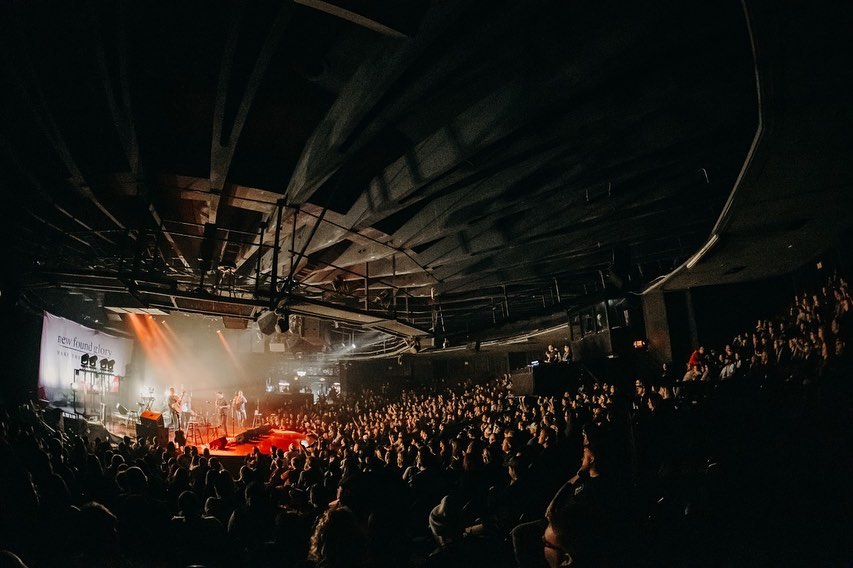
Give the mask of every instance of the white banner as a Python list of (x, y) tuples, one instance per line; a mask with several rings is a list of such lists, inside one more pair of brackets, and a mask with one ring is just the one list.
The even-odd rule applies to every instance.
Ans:
[[(125, 376), (126, 366), (130, 364), (133, 348), (132, 340), (109, 335), (83, 326), (73, 321), (44, 312), (40, 354), (39, 385), (45, 389), (46, 396), (51, 399), (60, 391), (69, 391), (73, 382), (96, 384), (110, 392), (117, 392), (118, 386), (117, 376)], [(80, 372), (82, 355), (115, 361), (111, 374)], [(100, 365), (96, 365), (92, 370), (100, 372)]]

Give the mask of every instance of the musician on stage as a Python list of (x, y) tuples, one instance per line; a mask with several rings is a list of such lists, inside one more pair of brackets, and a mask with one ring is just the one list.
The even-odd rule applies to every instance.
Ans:
[(246, 417), (246, 406), (247, 400), (243, 394), (243, 390), (239, 390), (235, 395), (232, 401), (232, 406), (234, 413), (235, 427), (235, 431), (238, 429), (243, 430)]
[(170, 426), (176, 430), (180, 428), (180, 420), (181, 404), (183, 395), (179, 396), (177, 395), (174, 387), (170, 387), (167, 402), (170, 414)]
[(221, 391), (217, 391), (215, 404), (217, 408), (220, 420), (219, 427), (220, 425), (223, 429), (224, 436), (228, 437), (227, 430), (227, 419), (229, 403), (224, 397), (224, 395)]

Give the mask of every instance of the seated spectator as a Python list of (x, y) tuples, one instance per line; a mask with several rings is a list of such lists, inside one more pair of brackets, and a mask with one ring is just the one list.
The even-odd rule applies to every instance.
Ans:
[(707, 360), (704, 346), (700, 345), (697, 349), (692, 352), (688, 361), (688, 367), (700, 366), (700, 367), (706, 364)]
[(321, 515), (313, 532), (309, 552), (309, 558), (314, 562), (317, 568), (356, 568), (367, 566), (367, 554), (366, 537), (353, 513), (347, 507), (336, 507), (328, 510)]
[(571, 498), (572, 492), (561, 490), (550, 504), (546, 513), (547, 525), (542, 536), (544, 554), (548, 567), (555, 568), (565, 566), (592, 566), (605, 567), (611, 565), (612, 547), (611, 537), (608, 533), (606, 522), (592, 504), (582, 501), (577, 501)]
[(203, 514), (200, 500), (196, 494), (191, 491), (184, 491), (179, 497), (180, 514), (172, 518), (170, 534), (174, 536), (176, 544), (174, 553), (182, 566), (193, 564), (203, 564), (207, 566), (213, 566), (220, 565), (224, 551), (223, 547), (225, 532), (223, 525), (214, 517)]

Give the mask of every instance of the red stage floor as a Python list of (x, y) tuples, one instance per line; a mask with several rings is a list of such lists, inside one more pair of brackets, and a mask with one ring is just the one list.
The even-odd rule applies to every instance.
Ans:
[[(291, 443), (299, 443), (305, 439), (304, 435), (298, 432), (285, 430), (273, 429), (270, 433), (250, 442), (242, 444), (236, 444), (234, 437), (229, 437), (227, 447), (223, 450), (210, 450), (211, 456), (224, 457), (241, 457), (250, 454), (256, 446), (263, 454), (270, 454), (272, 446), (287, 449)], [(199, 448), (207, 448), (206, 444)]]
[[(211, 455), (222, 457), (242, 457), (251, 453), (256, 445), (264, 454), (269, 454), (272, 446), (287, 449), (291, 443), (299, 443), (306, 439), (302, 433), (287, 430), (273, 429), (270, 433), (250, 442), (242, 444), (237, 444), (234, 436), (229, 436), (226, 448), (222, 450), (210, 450)], [(126, 435), (135, 436), (134, 425), (129, 426), (118, 420), (114, 420), (109, 426), (109, 432), (118, 437)], [(201, 449), (208, 448), (208, 443), (195, 443), (190, 439), (187, 444), (195, 445)], [(173, 432), (170, 431), (169, 440), (173, 440)]]

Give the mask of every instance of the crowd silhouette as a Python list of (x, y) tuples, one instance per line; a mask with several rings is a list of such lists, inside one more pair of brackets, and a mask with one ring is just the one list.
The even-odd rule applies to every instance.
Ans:
[(202, 448), (126, 438), (117, 443), (60, 431), (48, 425), (34, 405), (4, 407), (0, 416), (0, 566), (326, 567), (489, 566), (501, 567), (590, 566), (846, 565), (849, 503), (851, 384), (848, 345), (853, 328), (848, 284), (834, 276), (813, 293), (800, 295), (776, 320), (763, 320), (718, 348), (699, 347), (680, 365), (666, 364), (658, 375), (625, 381), (591, 381), (557, 397), (513, 396), (508, 376), (481, 382), (422, 386), (398, 393), (367, 391), (301, 409), (283, 409), (267, 419), (274, 426), (305, 432), (309, 443), (250, 454), (235, 475)]

